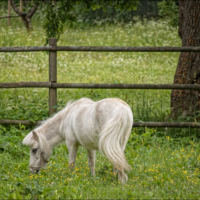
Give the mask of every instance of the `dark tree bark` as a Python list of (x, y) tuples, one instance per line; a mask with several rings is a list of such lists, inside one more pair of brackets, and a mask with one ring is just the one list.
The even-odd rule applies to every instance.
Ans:
[[(182, 40), (182, 47), (189, 46), (200, 46), (200, 0), (179, 0), (179, 28), (178, 32), (180, 37)], [(174, 79), (174, 84), (200, 84), (200, 52), (182, 52), (180, 55), (178, 64)], [(176, 117), (181, 115), (184, 116), (194, 116), (196, 113), (196, 111), (200, 111), (200, 91), (186, 90), (174, 90), (171, 95), (171, 99), (172, 117)]]
[(38, 8), (38, 5), (34, 5), (28, 12), (28, 13), (23, 12), (19, 11), (19, 10), (16, 6), (13, 0), (11, 0), (11, 3), (12, 7), (17, 14), (22, 17), (22, 19), (26, 28), (28, 32), (32, 31), (33, 29), (31, 21), (32, 16), (34, 15)]

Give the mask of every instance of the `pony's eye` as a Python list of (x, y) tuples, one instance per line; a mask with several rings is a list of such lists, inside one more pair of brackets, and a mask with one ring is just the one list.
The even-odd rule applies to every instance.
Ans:
[(37, 149), (38, 148), (33, 148), (32, 151), (34, 153), (36, 153)]

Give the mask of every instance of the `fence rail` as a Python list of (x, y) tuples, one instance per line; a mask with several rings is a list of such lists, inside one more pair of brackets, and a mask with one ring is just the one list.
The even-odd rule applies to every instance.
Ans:
[[(133, 122), (133, 128), (136, 127), (166, 127), (183, 128), (187, 127), (194, 128), (200, 128), (200, 123), (194, 122)], [(41, 123), (41, 121), (36, 122), (32, 122), (28, 120), (0, 120), (0, 124), (5, 125), (18, 125), (22, 124), (28, 126), (36, 125)]]
[(7, 88), (22, 88), (31, 87), (42, 88), (40, 87), (47, 88), (75, 88), (94, 89), (159, 89), (178, 90), (200, 90), (200, 85), (188, 84), (114, 84), (94, 83), (61, 83), (43, 82), (16, 82), (12, 83), (0, 83), (0, 89)]
[[(0, 47), (0, 52), (30, 52), (45, 51), (49, 51), (49, 82), (26, 82), (4, 83), (0, 83), (0, 89), (7, 88), (25, 88), (30, 87), (49, 88), (49, 115), (57, 111), (54, 107), (57, 103), (57, 88), (73, 88), (96, 89), (159, 89), (182, 90), (200, 90), (200, 85), (190, 84), (116, 84), (94, 83), (57, 83), (57, 51), (66, 51), (105, 52), (200, 52), (200, 47), (113, 47), (83, 46), (57, 46), (57, 42), (55, 38), (51, 38), (49, 41), (49, 46), (25, 47)], [(198, 128), (200, 127), (200, 123), (186, 122), (134, 122), (132, 127), (185, 127)], [(0, 124), (7, 125), (11, 124), (16, 125), (20, 124), (29, 125), (33, 125), (37, 124), (27, 120), (16, 120), (0, 119)]]
[(87, 51), (96, 52), (200, 52), (200, 47), (109, 47), (89, 46), (40, 46), (36, 47), (32, 46), (34, 47), (0, 47), (0, 52), (25, 52), (44, 51), (84, 51), (89, 52)]
[(10, 18), (21, 17), (18, 15), (14, 15), (16, 16), (0, 16), (0, 19), (6, 18)]

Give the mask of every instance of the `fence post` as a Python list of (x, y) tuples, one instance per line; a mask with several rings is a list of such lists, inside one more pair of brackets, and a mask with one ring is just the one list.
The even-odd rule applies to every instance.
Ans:
[[(20, 11), (23, 12), (23, 0), (20, 0)], [(22, 22), (22, 17), (20, 17), (20, 22)]]
[(10, 0), (8, 0), (8, 14), (7, 25), (10, 26), (10, 20), (9, 16), (11, 15), (11, 4)]
[[(56, 83), (57, 81), (57, 51), (49, 51), (49, 81), (52, 83)], [(56, 105), (57, 105), (57, 89), (55, 88), (49, 88), (49, 116), (56, 112), (57, 110), (56, 108), (52, 108)], [(49, 46), (57, 46), (57, 39), (55, 38), (50, 38), (49, 41)]]

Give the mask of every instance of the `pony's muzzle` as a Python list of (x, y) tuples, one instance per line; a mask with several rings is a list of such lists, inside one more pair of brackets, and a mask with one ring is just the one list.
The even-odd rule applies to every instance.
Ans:
[(40, 168), (30, 168), (30, 171), (33, 173), (39, 173), (40, 172)]

